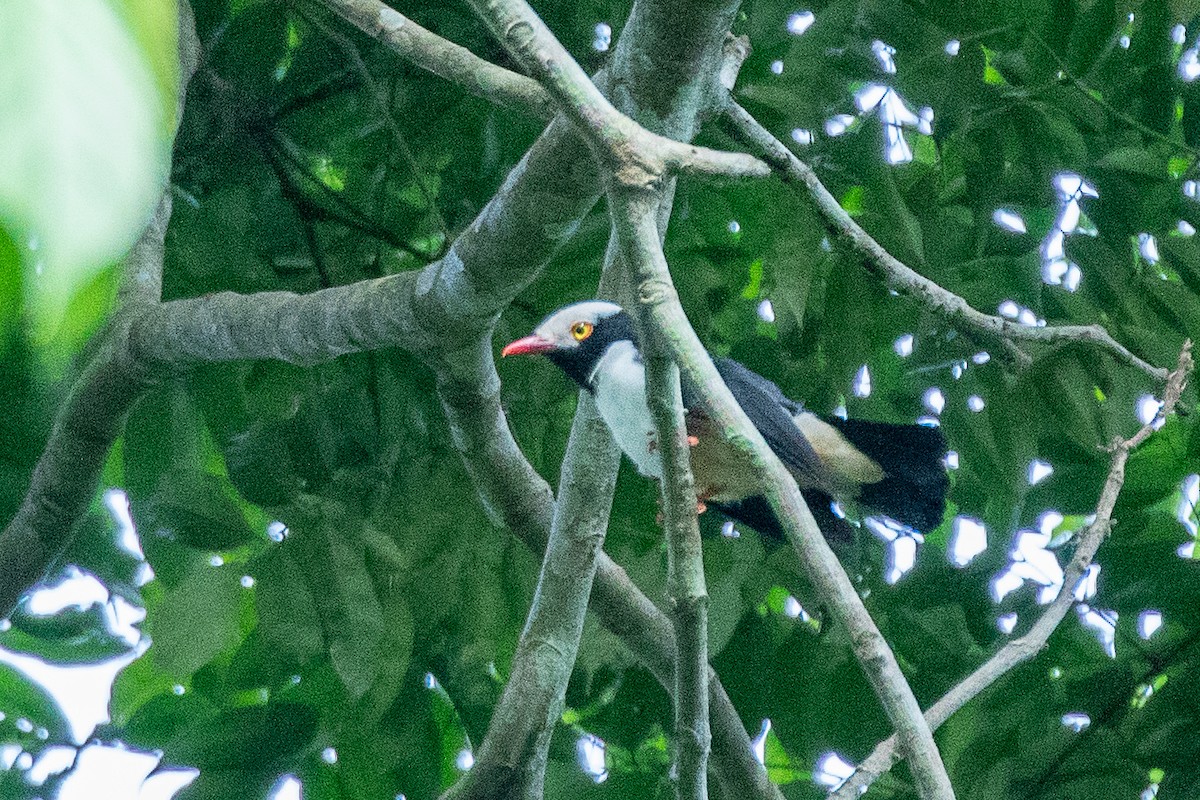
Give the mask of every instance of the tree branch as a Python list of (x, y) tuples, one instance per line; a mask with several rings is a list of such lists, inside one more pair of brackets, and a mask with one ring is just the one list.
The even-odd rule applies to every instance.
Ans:
[[(690, 465), (690, 450), (680, 389), (679, 372), (640, 304), (634, 306), (635, 320), (646, 370), (646, 398), (656, 426), (656, 444), (662, 460), (661, 495), (668, 556), (667, 593), (676, 643), (674, 692), (675, 700), (675, 765), (673, 773), (677, 798), (707, 799), (706, 768), (711, 742), (708, 714), (707, 595), (697, 514), (697, 497)], [(629, 199), (629, 217), (635, 216), (657, 244), (660, 240), (658, 196)], [(619, 226), (613, 219), (618, 245), (622, 242)], [(610, 210), (619, 208), (610, 197)]]
[[(457, 378), (447, 370), (438, 371), (438, 392), (452, 432), (452, 438), (484, 508), (497, 524), (511, 531), (536, 554), (546, 552), (555, 503), (550, 489), (520, 452), (509, 427), (499, 397), (499, 385), (489, 344), (481, 342), (474, 352), (474, 362), (465, 353), (455, 359)], [(676, 644), (671, 622), (607, 554), (600, 552), (589, 607), (669, 691), (673, 691)], [(716, 675), (709, 670), (709, 695), (713, 733), (713, 767), (730, 798), (783, 798), (754, 757), (749, 736)]]
[(377, 40), (414, 65), (460, 86), (473, 95), (505, 107), (545, 120), (553, 119), (558, 107), (538, 82), (480, 58), (469, 50), (431, 32), (379, 0), (319, 0), (328, 8), (369, 36)]
[(953, 791), (927, 725), (894, 657), (820, 533), (795, 484), (730, 395), (680, 309), (652, 220), (647, 218), (645, 204), (629, 201), (639, 190), (653, 192), (666, 177), (667, 159), (631, 142), (640, 129), (608, 103), (523, 0), (476, 0), (475, 7), (495, 34), (526, 69), (543, 83), (588, 139), (601, 164), (613, 173), (609, 195), (610, 207), (627, 266), (639, 277), (638, 296), (659, 333), (666, 337), (675, 360), (701, 390), (705, 408), (749, 457), (758, 474), (771, 480), (767, 495), (815, 584), (824, 591), (839, 618), (851, 628), (855, 650), (910, 755), (922, 798), (953, 798)]
[[(638, 2), (614, 53), (612, 80), (628, 108), (643, 108), (651, 102), (646, 89), (663, 91), (665, 82), (656, 59), (665, 59), (678, 73), (679, 87), (672, 86), (670, 102), (655, 105), (664, 112), (663, 127), (671, 135), (687, 139), (695, 132), (697, 111), (707, 107), (708, 92), (700, 91), (719, 73), (722, 64), (736, 63), (728, 70), (735, 73), (742, 59), (736, 51), (726, 58), (721, 46), (737, 2), (713, 3), (713, 9), (696, 9), (688, 24), (691, 29), (681, 31), (677, 20), (663, 16), (660, 2)], [(592, 594), (592, 606), (606, 626), (623, 639), (669, 689), (676, 674), (674, 666), (675, 638), (661, 613), (605, 554), (598, 552), (598, 570)], [(699, 697), (698, 703), (712, 703), (717, 737), (715, 766), (718, 778), (729, 797), (779, 797), (778, 789), (770, 784), (762, 767), (755, 761), (745, 729), (702, 654), (699, 664), (711, 695)], [(465, 459), (489, 508), (507, 512), (518, 506), (509, 500), (522, 482), (499, 479), (512, 469), (519, 476), (529, 467), (513, 444), (511, 449), (491, 450), (485, 462), (474, 452)], [(506, 521), (528, 544), (544, 538), (535, 508), (526, 507), (526, 514), (505, 513)], [(491, 420), (491, 430), (468, 436), (455, 435), (456, 442), (512, 441), (498, 408), (483, 415), (482, 420)], [(470, 411), (474, 403), (450, 402), (444, 407), (456, 430), (480, 426), (481, 416)], [(616, 290), (612, 262), (615, 248), (610, 246), (601, 293), (609, 296)], [(564, 461), (562, 486), (568, 486), (580, 455), (572, 448)], [(540, 789), (539, 777), (526, 772), (517, 786), (528, 796)], [(543, 739), (531, 744), (535, 770), (544, 762)], [(526, 632), (531, 631), (545, 603), (539, 601), (532, 610)], [(539, 586), (548, 587), (551, 578), (548, 555)], [(485, 753), (492, 752), (486, 740), (475, 769), (491, 759)], [(665, 38), (670, 42), (662, 48), (647, 47), (645, 42)], [(521, 742), (530, 742), (524, 726), (517, 731)], [(586, 403), (576, 419), (574, 431), (588, 411)], [(505, 716), (507, 703), (502, 701), (495, 714)], [(608, 504), (606, 491), (592, 502)], [(492, 727), (487, 737), (495, 737), (502, 729)], [(691, 47), (682, 59), (678, 49)], [(704, 687), (703, 679), (689, 682)], [(550, 544), (559, 535), (557, 525)]]
[[(439, 372), (438, 392), (452, 432), (453, 440), (485, 509), (497, 524), (505, 526), (537, 554), (546, 551), (555, 503), (550, 489), (523, 456), (513, 438), (501, 406), (490, 348), (477, 350), (482, 370), (489, 371), (493, 379), (474, 380), (466, 370), (461, 381)], [(669, 691), (673, 690), (676, 643), (671, 622), (608, 555), (601, 550), (589, 607)], [(729, 797), (782, 799), (779, 789), (768, 781), (765, 770), (754, 758), (749, 736), (716, 675), (709, 670), (709, 696), (712, 718), (714, 755), (712, 764)], [(458, 360), (461, 370), (466, 358)]]
[(829, 226), (848, 241), (864, 258), (864, 265), (885, 280), (890, 288), (914, 298), (951, 321), (1009, 342), (1051, 343), (1068, 341), (1085, 342), (1110, 352), (1118, 361), (1135, 368), (1161, 382), (1167, 379), (1168, 371), (1144, 361), (1114, 339), (1103, 327), (1096, 325), (1029, 326), (977, 311), (962, 298), (916, 272), (893, 256), (854, 221), (822, 183), (814, 171), (771, 134), (744, 108), (730, 99), (727, 114), (737, 134), (748, 144), (762, 151), (768, 163), (788, 181), (804, 185)]
[(953, 792), (929, 728), (893, 654), (819, 530), (794, 481), (725, 386), (681, 308), (660, 246), (642, 219), (637, 205), (610, 191), (610, 202), (622, 241), (623, 256), (636, 275), (638, 299), (653, 321), (656, 332), (665, 339), (684, 379), (697, 388), (703, 409), (747, 461), (747, 465), (764, 485), (764, 492), (807, 574), (837, 620), (848, 627), (854, 651), (899, 736), (902, 748), (912, 761), (913, 771), (921, 798), (953, 798)]
[(705, 176), (763, 177), (771, 172), (765, 163), (745, 154), (723, 152), (681, 143), (648, 131), (617, 110), (600, 91), (524, 0), (472, 0), (472, 5), (494, 35), (526, 70), (545, 87), (585, 138), (607, 173), (613, 174), (618, 182), (634, 185), (646, 185), (659, 179), (669, 169)]
[(663, 467), (661, 487), (668, 556), (667, 595), (677, 647), (675, 675), (675, 778), (677, 798), (707, 799), (707, 765), (711, 743), (708, 700), (707, 608), (708, 602), (697, 513), (695, 485), (690, 466), (689, 446), (682, 404), (678, 369), (663, 349), (652, 346), (646, 361), (646, 393), (655, 423)]
[[(480, 341), (489, 353), (491, 324), (513, 295), (524, 288), (593, 206), (598, 196), (596, 173), (586, 151), (565, 122), (552, 123), (508, 177), (502, 187), (444, 257), (422, 270), (302, 296), (281, 292), (249, 297), (227, 293), (167, 303), (141, 303), (119, 312), (110, 332), (111, 343), (75, 387), (35, 472), (21, 510), (0, 535), (0, 611), (7, 612), (52, 563), (92, 494), (107, 452), (120, 430), (120, 421), (151, 375), (170, 374), (197, 362), (276, 357), (296, 363), (312, 364), (364, 346), (410, 346), (429, 359), (451, 360)], [(133, 256), (161, 255), (161, 243), (138, 245)], [(253, 329), (262, 340), (253, 343), (238, 331)], [(400, 304), (400, 309), (379, 306), (381, 297)], [(186, 38), (181, 39), (182, 62), (188, 60)], [(499, 387), (493, 366), (490, 381)]]
[[(955, 713), (1010, 670), (1040, 653), (1053, 633), (1075, 603), (1075, 591), (1113, 527), (1112, 515), (1125, 479), (1125, 468), (1129, 455), (1149, 437), (1160, 423), (1173, 413), (1194, 366), (1191, 351), (1192, 342), (1184, 342), (1175, 371), (1169, 374), (1162, 404), (1155, 419), (1142, 426), (1129, 440), (1117, 439), (1110, 448), (1113, 455), (1108, 474), (1097, 505), (1093, 522), (1080, 534), (1074, 555), (1064, 572), (1063, 588), (1026, 634), (1008, 643), (982, 665), (944, 695), (924, 715), (931, 729), (939, 728)], [(876, 746), (851, 777), (831, 796), (831, 800), (855, 800), (880, 776), (901, 760), (895, 734)]]
[(513, 660), (513, 668), (493, 715), (473, 769), (442, 796), (446, 800), (500, 796), (542, 798), (549, 741), (561, 717), (567, 684), (575, 662), (591, 589), (607, 526), (620, 456), (589, 395), (583, 392), (567, 446), (549, 538), (535, 596)]

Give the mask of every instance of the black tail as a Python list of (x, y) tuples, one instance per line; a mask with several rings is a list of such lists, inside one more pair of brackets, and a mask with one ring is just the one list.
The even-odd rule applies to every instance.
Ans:
[(881, 481), (863, 486), (858, 498), (870, 510), (890, 517), (920, 532), (926, 532), (937, 527), (942, 521), (949, 482), (944, 462), (946, 443), (940, 429), (916, 425), (901, 425), (830, 417), (829, 422), (858, 449), (878, 463), (887, 476)]

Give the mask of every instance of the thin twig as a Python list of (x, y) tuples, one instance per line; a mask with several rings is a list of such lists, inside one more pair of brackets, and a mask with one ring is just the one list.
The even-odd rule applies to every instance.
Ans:
[[(1108, 474), (1096, 508), (1094, 520), (1080, 534), (1074, 555), (1064, 571), (1064, 579), (1060, 592), (1025, 635), (1010, 642), (941, 698), (926, 712), (925, 717), (932, 729), (938, 728), (956, 712), (1010, 670), (1038, 654), (1075, 603), (1075, 590), (1092, 563), (1098, 549), (1112, 530), (1112, 515), (1125, 478), (1125, 469), (1128, 458), (1175, 409), (1194, 366), (1191, 350), (1192, 344), (1189, 339), (1183, 345), (1176, 368), (1168, 377), (1162, 404), (1155, 418), (1144, 425), (1129, 439), (1115, 441), (1111, 447), (1113, 456)], [(876, 746), (851, 777), (831, 796), (831, 800), (855, 800), (882, 774), (901, 759), (894, 735)]]
[(892, 289), (916, 299), (931, 309), (955, 322), (1004, 340), (1052, 343), (1071, 341), (1088, 343), (1110, 352), (1118, 361), (1135, 368), (1161, 382), (1167, 379), (1168, 371), (1144, 361), (1114, 339), (1104, 328), (1098, 325), (1070, 325), (1035, 327), (1014, 322), (975, 310), (966, 300), (916, 272), (893, 256), (864, 230), (841, 206), (810, 167), (789, 150), (742, 107), (731, 100), (726, 112), (737, 134), (749, 144), (762, 151), (767, 161), (788, 180), (804, 184), (827, 223), (864, 257), (865, 267), (881, 276)]
[(417, 160), (392, 111), (387, 96), (372, 76), (356, 47), (343, 35), (326, 24), (318, 14), (308, 13), (304, 16), (328, 38), (337, 44), (345, 57), (349, 59), (378, 113), (384, 121), (401, 155), (404, 159), (425, 204), (431, 210), (441, 233), (446, 240), (449, 227), (428, 187)]
[(1200, 152), (1183, 142), (1174, 139), (1148, 126), (1112, 105), (1099, 91), (1094, 89), (1083, 80), (1072, 73), (1069, 66), (1047, 42), (1030, 26), (1026, 31), (1027, 35), (1049, 55), (1055, 62), (1062, 74), (1084, 98), (1096, 105), (1115, 118), (1150, 138), (1168, 145), (1176, 151), (1188, 154), (1193, 158), (1200, 156)]

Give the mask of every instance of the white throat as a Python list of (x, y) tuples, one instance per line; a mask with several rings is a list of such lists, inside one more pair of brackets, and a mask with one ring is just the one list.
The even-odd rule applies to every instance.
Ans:
[(628, 340), (613, 343), (598, 361), (590, 379), (599, 413), (609, 428), (615, 441), (644, 476), (661, 479), (662, 469), (654, 421), (646, 402), (645, 389), (645, 367), (635, 346)]

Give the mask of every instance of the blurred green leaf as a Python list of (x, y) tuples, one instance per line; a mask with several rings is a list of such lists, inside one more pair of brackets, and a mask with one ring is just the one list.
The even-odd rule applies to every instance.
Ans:
[(12, 628), (0, 633), (0, 646), (10, 651), (32, 655), (52, 663), (63, 664), (90, 664), (128, 653), (132, 649), (131, 645), (108, 631), (104, 612), (101, 606), (96, 604), (84, 609), (70, 606), (53, 615), (35, 615), (19, 609), (11, 615)]
[(276, 702), (263, 706), (253, 706), (228, 710), (208, 718), (180, 732), (166, 748), (164, 757), (175, 763), (216, 770), (240, 769), (264, 772), (273, 768), (282, 760), (296, 757), (312, 740), (316, 733), (318, 717), (313, 708), (297, 703)]
[(414, 641), (414, 619), (402, 595), (396, 594), (386, 602), (384, 608), (385, 630), (381, 648), (385, 655), (378, 674), (360, 702), (363, 725), (366, 730), (374, 728), (381, 720), (401, 691), (408, 672)]
[(139, 235), (167, 172), (167, 131), (157, 81), (136, 38), (112, 5), (102, 0), (79, 0), (68, 7), (49, 0), (35, 0), (21, 5), (6, 5), (0, 13), (0, 59), (14, 68), (5, 71), (1, 91), (9, 105), (0, 125), (0, 150), (6, 157), (0, 172), (0, 216), (21, 246), (27, 285), (40, 313), (53, 319), (63, 312), (63, 304), (100, 266), (120, 256)]
[(1098, 168), (1117, 170), (1137, 175), (1141, 175), (1153, 178), (1160, 178), (1165, 176), (1167, 172), (1166, 165), (1161, 155), (1150, 150), (1130, 147), (1113, 150), (1108, 153), (1095, 164)]
[(273, 773), (266, 773), (255, 770), (231, 770), (205, 769), (176, 795), (174, 800), (225, 800), (232, 797), (245, 798), (265, 798), (270, 796), (270, 790), (277, 781), (277, 776)]
[(58, 563), (75, 565), (92, 574), (113, 594), (133, 603), (140, 602), (140, 593), (136, 584), (142, 561), (123, 546), (120, 540), (121, 535), (109, 512), (94, 510), (85, 515), (77, 524), (70, 543)]
[(763, 763), (766, 768), (768, 777), (772, 783), (782, 786), (799, 781), (812, 781), (812, 774), (809, 770), (797, 769), (792, 763), (784, 749), (782, 744), (772, 730), (767, 730), (763, 745)]
[(287, 545), (294, 548), (296, 559), (310, 592), (325, 635), (325, 643), (330, 662), (352, 697), (357, 699), (367, 692), (375, 681), (384, 657), (383, 643), (386, 630), (382, 606), (373, 586), (355, 530), (365, 523), (336, 502), (318, 501), (306, 508), (302, 519), (293, 523), (293, 533)]
[(240, 640), (239, 621), (245, 592), (240, 582), (241, 571), (234, 565), (214, 567), (198, 562), (190, 570), (179, 585), (167, 590), (148, 625), (152, 643), (150, 654), (156, 666), (168, 673), (180, 677), (190, 675), (218, 654), (235, 645)]
[(440, 683), (434, 682), (432, 686), (427, 685), (433, 720), (438, 734), (441, 760), (441, 783), (443, 788), (452, 785), (461, 772), (460, 762), (461, 754), (470, 752), (471, 745), (454, 704), (448, 693)]
[(227, 480), (211, 474), (188, 471), (172, 471), (162, 475), (159, 486), (152, 499), (140, 505), (139, 518), (147, 525), (163, 529), (182, 543), (201, 550), (229, 550), (258, 538), (258, 534), (249, 528)]
[(260, 623), (259, 628), (267, 653), (289, 670), (295, 670), (325, 650), (323, 630), (316, 608), (316, 601), (306, 582), (305, 573), (293, 554), (294, 548), (290, 544), (273, 548), (263, 555), (252, 570), (256, 581), (255, 601)]

